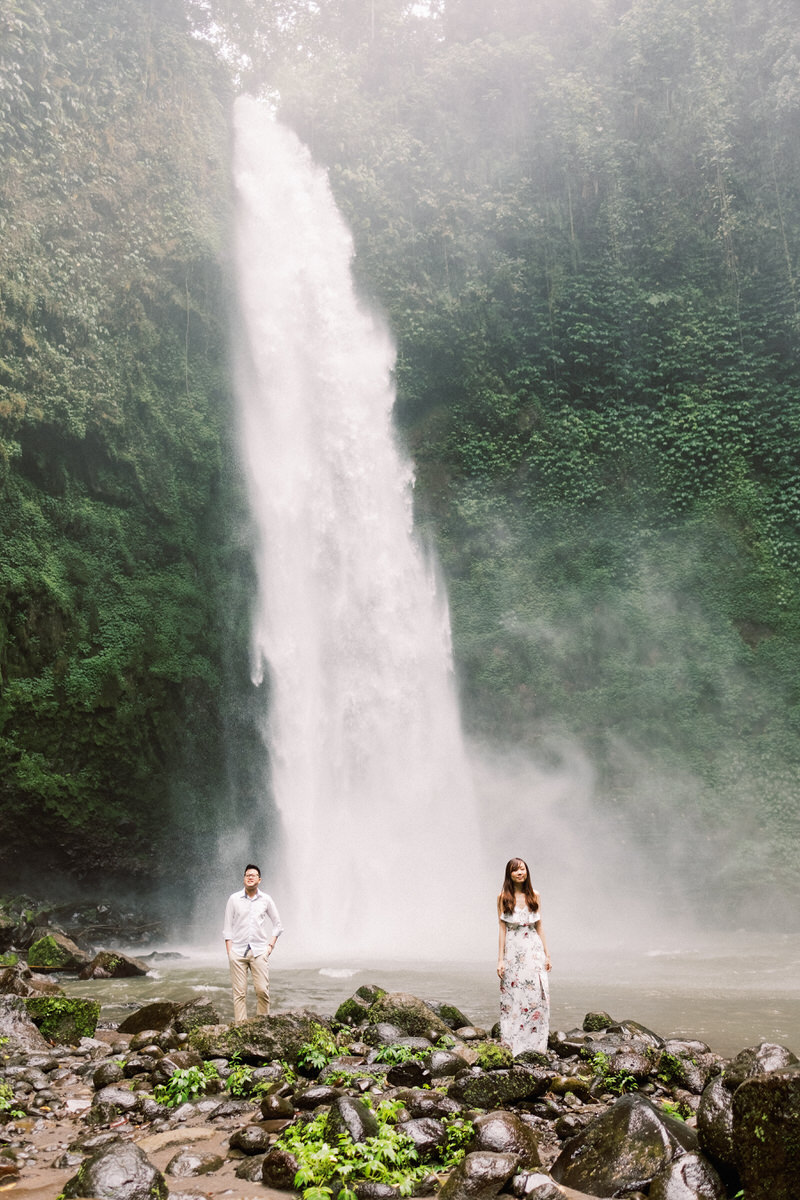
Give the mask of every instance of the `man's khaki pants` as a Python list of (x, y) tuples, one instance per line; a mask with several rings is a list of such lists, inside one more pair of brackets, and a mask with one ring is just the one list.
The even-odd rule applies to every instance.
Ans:
[(232, 950), (229, 959), (232, 986), (234, 1013), (234, 1023), (247, 1021), (246, 991), (247, 987), (247, 970), (251, 970), (257, 1001), (257, 1015), (269, 1015), (269, 990), (268, 953), (253, 956), (251, 952), (243, 957), (238, 957)]

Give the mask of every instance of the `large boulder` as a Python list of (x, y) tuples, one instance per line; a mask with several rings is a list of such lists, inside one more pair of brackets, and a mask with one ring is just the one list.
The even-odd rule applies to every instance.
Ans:
[(698, 1150), (697, 1134), (683, 1122), (667, 1115), (638, 1093), (624, 1096), (567, 1143), (550, 1170), (556, 1181), (574, 1189), (603, 1197), (607, 1197), (648, 1187), (653, 1178), (684, 1153)]
[(298, 1010), (253, 1019), (233, 1026), (216, 1025), (195, 1027), (189, 1034), (189, 1043), (205, 1058), (231, 1058), (237, 1054), (242, 1062), (259, 1062), (276, 1059), (296, 1063), (303, 1047), (312, 1040), (316, 1027), (330, 1028), (330, 1020), (307, 1010)]
[(749, 1079), (787, 1067), (795, 1065), (800, 1061), (792, 1051), (779, 1044), (763, 1042), (756, 1046), (742, 1050), (723, 1071), (723, 1081), (731, 1091), (735, 1091), (742, 1084)]
[(118, 1029), (120, 1033), (135, 1035), (146, 1030), (163, 1031), (173, 1022), (181, 1006), (178, 1002), (162, 1000), (150, 1003), (134, 1011), (119, 1024)]
[(733, 1097), (733, 1139), (736, 1162), (747, 1200), (796, 1200), (800, 1194), (800, 1065), (793, 1065), (745, 1080)]
[(515, 1067), (507, 1070), (482, 1071), (476, 1067), (458, 1074), (447, 1090), (449, 1096), (470, 1106), (484, 1109), (503, 1108), (508, 1104), (520, 1100), (537, 1098), (547, 1092), (556, 1073), (544, 1068), (532, 1067)]
[(69, 1180), (62, 1190), (63, 1200), (73, 1200), (84, 1197), (91, 1197), (95, 1200), (168, 1200), (169, 1189), (164, 1177), (150, 1162), (146, 1155), (135, 1143), (119, 1140), (103, 1145), (80, 1167), (76, 1175)]
[(93, 979), (122, 978), (141, 976), (146, 975), (149, 969), (148, 965), (142, 961), (117, 951), (100, 950), (80, 971), (78, 976), (80, 980)]
[(438, 1200), (490, 1200), (497, 1195), (514, 1173), (517, 1167), (518, 1160), (516, 1154), (497, 1153), (485, 1151), (477, 1151), (467, 1155), (454, 1169), (438, 1193)]
[(0, 994), (10, 994), (24, 997), (39, 995), (63, 995), (63, 989), (54, 981), (33, 972), (25, 963), (19, 961), (0, 966)]
[(83, 1037), (93, 1037), (99, 1016), (100, 1008), (99, 1002), (88, 999), (46, 996), (33, 996), (25, 999), (24, 1003), (31, 1018), (39, 1028), (43, 1036), (52, 1042), (73, 1045), (77, 1045)]
[(23, 999), (15, 996), (0, 996), (0, 1038), (8, 1039), (3, 1048), (4, 1055), (20, 1051), (25, 1052), (48, 1053), (49, 1046), (28, 1013)]
[(52, 930), (37, 938), (28, 949), (27, 958), (28, 965), (34, 969), (46, 969), (79, 970), (90, 961), (91, 956), (63, 933), (57, 930)]
[(386, 1022), (399, 1028), (407, 1035), (423, 1037), (436, 1036), (450, 1036), (450, 1028), (424, 1001), (408, 993), (397, 992), (381, 994), (369, 1010), (368, 1018), (371, 1024)]

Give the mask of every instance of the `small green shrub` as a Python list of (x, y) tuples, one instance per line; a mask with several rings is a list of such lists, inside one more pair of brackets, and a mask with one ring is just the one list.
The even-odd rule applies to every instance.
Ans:
[[(326, 1200), (336, 1192), (338, 1200), (354, 1200), (356, 1186), (361, 1182), (383, 1183), (397, 1188), (405, 1196), (411, 1195), (415, 1186), (432, 1168), (420, 1162), (413, 1140), (396, 1128), (397, 1116), (402, 1107), (402, 1101), (382, 1101), (375, 1111), (379, 1133), (357, 1144), (345, 1133), (330, 1142), (326, 1139), (327, 1113), (320, 1113), (310, 1124), (290, 1126), (278, 1139), (277, 1145), (294, 1155), (299, 1164), (294, 1183), (305, 1200)], [(473, 1133), (472, 1124), (453, 1117), (448, 1124), (448, 1142), (439, 1155), (438, 1169), (449, 1170), (462, 1158)]]
[(153, 1095), (157, 1102), (169, 1107), (176, 1107), (205, 1093), (209, 1082), (213, 1079), (219, 1078), (216, 1068), (210, 1063), (205, 1063), (201, 1066), (177, 1069), (165, 1084), (155, 1087)]
[(313, 1024), (311, 1039), (301, 1047), (297, 1057), (298, 1064), (301, 1068), (308, 1067), (319, 1070), (340, 1052), (333, 1034), (321, 1025)]

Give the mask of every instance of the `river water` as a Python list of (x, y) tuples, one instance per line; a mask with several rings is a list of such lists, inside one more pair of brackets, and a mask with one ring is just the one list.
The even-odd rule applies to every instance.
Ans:
[[(552, 1029), (568, 1029), (581, 1024), (586, 1011), (604, 1010), (617, 1019), (635, 1019), (662, 1035), (700, 1038), (725, 1057), (764, 1040), (781, 1043), (800, 1055), (800, 935), (739, 934), (695, 940), (687, 947), (665, 945), (635, 950), (619, 947), (600, 951), (552, 949), (556, 966), (551, 975)], [(444, 964), (380, 961), (281, 962), (280, 945), (271, 968), (272, 1010), (306, 1007), (328, 1016), (363, 983), (375, 983), (391, 991), (406, 991), (425, 999), (455, 1003), (477, 1025), (489, 1029), (497, 1019), (498, 989), (492, 961)], [(93, 981), (60, 980), (68, 995), (92, 997), (102, 1001), (101, 1020), (117, 1022), (133, 1009), (156, 999), (187, 1000), (201, 995), (213, 1002), (225, 1022), (233, 1018), (225, 956), (215, 951), (183, 949), (184, 957), (158, 961), (149, 976), (123, 980)]]

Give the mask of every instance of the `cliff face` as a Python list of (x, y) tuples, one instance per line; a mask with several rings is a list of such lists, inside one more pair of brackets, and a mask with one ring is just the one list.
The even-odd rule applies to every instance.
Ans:
[(223, 785), (224, 678), (238, 667), (227, 657), (226, 644), (247, 645), (240, 623), (248, 589), (227, 522), (236, 508), (229, 458), (230, 409), (225, 364), (226, 323), (222, 250), (227, 198), (227, 87), (207, 47), (190, 38), (180, 2), (90, 4), (85, 0), (22, 0), (2, 21), (0, 229), (0, 626), (0, 853), (7, 868), (21, 865), (19, 856), (81, 876), (111, 864), (129, 875), (161, 870), (160, 842), (177, 837), (189, 860)]

